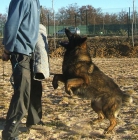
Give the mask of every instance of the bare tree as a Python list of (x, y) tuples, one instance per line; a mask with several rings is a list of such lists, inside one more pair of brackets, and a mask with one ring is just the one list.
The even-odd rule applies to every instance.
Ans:
[(127, 24), (127, 12), (122, 10), (123, 11), (119, 12), (118, 19), (119, 24)]

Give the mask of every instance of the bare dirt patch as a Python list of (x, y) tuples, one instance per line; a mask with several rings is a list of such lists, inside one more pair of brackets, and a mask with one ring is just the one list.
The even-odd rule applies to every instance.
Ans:
[[(23, 140), (67, 140), (102, 140), (100, 139), (107, 140), (123, 140), (127, 139), (131, 140), (132, 139), (137, 140), (138, 138), (138, 77), (138, 58), (94, 58), (93, 61), (103, 71), (108, 75), (113, 78), (115, 82), (119, 85), (122, 90), (132, 95), (134, 101), (131, 106), (122, 106), (121, 111), (118, 117), (118, 124), (115, 128), (115, 133), (108, 135), (103, 135), (103, 132), (109, 123), (107, 119), (97, 124), (93, 124), (93, 120), (97, 117), (97, 114), (91, 109), (90, 104), (90, 100), (82, 99), (75, 96), (71, 97), (65, 93), (64, 86), (61, 82), (58, 89), (54, 90), (51, 83), (53, 76), (53, 74), (57, 73), (61, 73), (62, 57), (58, 58), (50, 58), (50, 70), (51, 74), (49, 78), (43, 81), (43, 96), (42, 100), (43, 106), (43, 121), (47, 124), (44, 126), (33, 126), (28, 134), (24, 132), (26, 128), (25, 127), (25, 117), (22, 121), (20, 131), (21, 129), (20, 139)], [(6, 115), (10, 101), (13, 91), (12, 87), (9, 81), (11, 74), (11, 67), (9, 62), (5, 62), (3, 63), (0, 59), (0, 66), (1, 64), (0, 71), (0, 133), (3, 128)]]
[[(20, 131), (21, 129), (20, 139), (23, 140), (73, 140), (112, 140), (132, 140), (130, 139), (137, 140), (138, 138), (138, 45), (136, 40), (134, 48), (130, 39), (117, 37), (105, 38), (97, 37), (94, 38), (89, 38), (87, 44), (93, 58), (93, 62), (98, 65), (101, 70), (114, 79), (114, 80), (120, 87), (124, 91), (132, 95), (134, 101), (131, 106), (122, 106), (121, 111), (118, 117), (118, 124), (115, 128), (115, 133), (108, 135), (103, 135), (103, 132), (109, 123), (108, 120), (105, 120), (101, 123), (97, 124), (93, 124), (93, 120), (97, 117), (97, 114), (91, 109), (90, 104), (90, 100), (82, 99), (75, 96), (71, 97), (65, 93), (64, 86), (61, 82), (58, 89), (54, 90), (51, 83), (54, 74), (61, 73), (62, 59), (65, 50), (57, 43), (61, 40), (65, 40), (66, 38), (56, 40), (56, 49), (53, 48), (53, 39), (49, 39), (50, 53), (50, 70), (51, 74), (49, 78), (43, 81), (43, 96), (42, 100), (43, 106), (43, 121), (47, 124), (44, 126), (33, 126), (29, 133), (25, 133), (26, 130), (25, 125), (26, 117), (22, 121)], [(9, 105), (10, 101), (13, 91), (12, 87), (9, 81), (11, 74), (11, 67), (10, 62), (4, 62), (0, 59), (0, 117), (0, 133), (3, 129), (6, 115)], [(0, 55), (2, 52), (1, 38), (0, 43)], [(1, 132), (0, 137), (1, 139)]]

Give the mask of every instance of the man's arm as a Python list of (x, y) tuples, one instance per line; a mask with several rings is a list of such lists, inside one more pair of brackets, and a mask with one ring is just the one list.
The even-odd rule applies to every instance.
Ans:
[(4, 39), (3, 43), (6, 50), (12, 52), (14, 51), (14, 48), (16, 44), (16, 40), (19, 29), (21, 23), (23, 18), (24, 18), (25, 14), (27, 11), (27, 6), (29, 9), (29, 2), (22, 0), (13, 0), (15, 1), (11, 1), (9, 8), (8, 16), (7, 21), (5, 25), (4, 32)]

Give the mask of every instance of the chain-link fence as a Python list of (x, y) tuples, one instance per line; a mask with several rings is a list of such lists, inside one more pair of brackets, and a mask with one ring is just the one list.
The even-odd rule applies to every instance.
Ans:
[[(136, 6), (134, 10), (132, 8), (128, 8), (122, 9), (124, 8), (112, 9), (105, 9), (101, 11), (101, 9), (94, 11), (92, 9), (82, 10), (78, 12), (54, 13), (56, 14), (51, 15), (50, 13), (45, 13), (45, 16), (47, 31), (48, 36), (52, 36), (58, 32), (60, 30), (64, 28), (67, 28), (72, 26), (77, 27), (80, 29), (80, 33), (81, 35), (94, 36), (127, 36), (138, 35), (138, 10)], [(3, 36), (3, 30), (4, 24), (0, 19), (0, 36)]]
[[(126, 42), (131, 46), (137, 46), (138, 42), (136, 39), (138, 35), (138, 11), (136, 6), (134, 11), (132, 8), (120, 9), (109, 9), (93, 11), (92, 9), (82, 10), (77, 13), (75, 12), (69, 12), (67, 9), (66, 13), (59, 13), (53, 14), (53, 15), (48, 12), (43, 14), (45, 15), (43, 19), (44, 19), (47, 30), (48, 38), (49, 42), (50, 50), (54, 50), (59, 47), (58, 46), (58, 38), (61, 39), (56, 33), (60, 30), (71, 27), (78, 27), (80, 30), (80, 35), (84, 35), (91, 38), (92, 37), (106, 37), (104, 36), (111, 37), (117, 37), (118, 35), (119, 39), (121, 36), (126, 38), (126, 39), (130, 38), (124, 42)], [(2, 38), (3, 34), (4, 20), (0, 20), (0, 35)], [(94, 53), (94, 56), (98, 56), (96, 55), (99, 54), (102, 56), (105, 56), (105, 52), (108, 50), (102, 50), (101, 54), (99, 53)], [(50, 37), (54, 43), (51, 45)], [(108, 46), (109, 42), (103, 45)], [(137, 53), (137, 50), (133, 52), (136, 52), (135, 57)], [(62, 51), (60, 51), (60, 56), (62, 53)], [(98, 52), (97, 48), (96, 46), (96, 51)], [(113, 43), (116, 44), (116, 41)], [(63, 37), (63, 36), (64, 35), (60, 36)], [(107, 40), (107, 38), (104, 39)], [(101, 44), (98, 45), (101, 46)], [(93, 40), (92, 38), (91, 41)]]
[(3, 33), (4, 23), (0, 22), (0, 37), (3, 37)]
[(96, 13), (90, 10), (86, 10), (80, 13), (67, 13), (66, 15), (62, 14), (63, 15), (55, 14), (55, 17), (51, 20), (48, 16), (47, 21), (47, 27), (48, 35), (51, 36), (55, 33), (64, 28), (67, 28), (71, 26), (78, 27), (80, 30), (81, 35), (100, 36), (131, 36), (132, 34), (137, 35), (138, 33), (138, 16), (137, 9), (136, 7), (134, 12), (132, 9), (133, 8), (128, 8), (124, 9), (112, 9), (112, 11), (111, 13), (111, 9), (107, 9), (102, 12), (99, 11), (98, 14), (96, 11)]

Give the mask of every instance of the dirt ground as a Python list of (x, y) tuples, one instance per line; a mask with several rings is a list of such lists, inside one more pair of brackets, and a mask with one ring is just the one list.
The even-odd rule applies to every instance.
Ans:
[[(91, 109), (90, 104), (90, 100), (84, 99), (79, 98), (76, 96), (71, 97), (65, 93), (64, 86), (61, 82), (58, 89), (54, 90), (51, 83), (54, 74), (61, 73), (62, 58), (65, 50), (57, 43), (61, 40), (66, 40), (66, 38), (56, 39), (56, 49), (53, 48), (53, 39), (49, 39), (50, 61), (50, 77), (43, 82), (43, 95), (42, 99), (43, 111), (43, 120), (46, 125), (44, 126), (33, 126), (29, 133), (25, 133), (26, 129), (25, 124), (26, 118), (23, 119), (21, 125), (20, 129), (21, 133), (20, 136), (20, 140), (102, 140), (138, 140), (138, 42), (135, 38), (135, 45), (133, 48), (132, 44), (131, 39), (120, 37), (108, 37), (104, 38), (100, 37), (96, 37), (94, 38), (89, 38), (87, 42), (94, 63), (103, 71), (112, 78), (119, 86), (122, 90), (132, 95), (133, 99), (133, 103), (129, 106), (122, 106), (120, 113), (117, 119), (118, 123), (113, 134), (103, 135), (104, 130), (109, 124), (108, 120), (105, 120), (97, 124), (93, 124), (93, 119), (97, 118), (97, 114)], [(10, 62), (4, 62), (0, 59), (0, 118), (0, 140), (1, 138), (1, 132), (3, 129), (4, 124), (6, 115), (9, 105), (10, 101), (13, 91), (12, 87), (9, 81), (11, 74), (11, 67)], [(1, 43), (2, 39), (0, 39), (0, 55), (2, 51), (2, 47)]]
[[(71, 97), (65, 93), (64, 86), (60, 82), (60, 87), (56, 90), (54, 90), (51, 83), (53, 76), (53, 74), (57, 73), (61, 73), (62, 57), (55, 58), (53, 56), (50, 60), (50, 70), (51, 74), (49, 78), (43, 81), (43, 96), (42, 100), (43, 110), (43, 120), (46, 125), (44, 126), (33, 126), (29, 133), (26, 133), (25, 123), (26, 119), (24, 118), (22, 121), (20, 129), (21, 133), (19, 137), (22, 140), (102, 140), (138, 140), (138, 58), (93, 58), (93, 62), (103, 71), (108, 75), (114, 79), (114, 80), (119, 86), (122, 90), (132, 95), (133, 99), (133, 103), (129, 106), (122, 106), (120, 113), (117, 119), (118, 123), (115, 128), (114, 133), (106, 135), (103, 134), (105, 128), (109, 125), (109, 121), (105, 120), (97, 124), (93, 124), (93, 119), (97, 118), (97, 114), (91, 109), (90, 104), (90, 100), (84, 99), (79, 98), (76, 96)], [(0, 71), (0, 140), (1, 138), (1, 132), (3, 129), (5, 119), (8, 108), (13, 91), (12, 87), (9, 81), (11, 74), (11, 67), (9, 62), (3, 62), (0, 58), (0, 66), (1, 64)]]
[[(125, 58), (123, 57), (132, 58), (137, 57), (138, 59), (138, 37), (135, 37), (134, 42), (133, 44), (132, 42), (132, 38), (122, 37), (117, 36), (115, 37), (102, 37), (96, 36), (98, 37), (88, 37), (87, 40), (87, 45), (89, 49), (90, 53), (93, 58), (114, 58), (112, 57)], [(53, 39), (49, 39), (49, 44), (50, 56), (53, 57), (59, 57), (64, 55), (64, 48), (61, 47), (59, 43), (59, 41), (67, 40), (67, 38), (58, 38), (55, 40), (56, 48), (55, 50), (54, 46)]]

